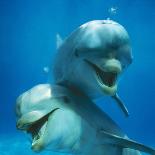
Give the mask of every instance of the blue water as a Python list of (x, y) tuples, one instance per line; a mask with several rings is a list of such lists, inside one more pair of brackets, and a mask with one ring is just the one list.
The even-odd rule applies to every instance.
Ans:
[[(48, 82), (53, 78), (43, 67), (49, 67), (56, 51), (56, 34), (59, 33), (64, 38), (77, 27), (88, 21), (96, 19), (107, 19), (108, 17), (122, 24), (127, 30), (130, 36), (133, 50), (134, 60), (132, 64), (122, 78), (119, 85), (119, 93), (126, 104), (129, 110), (131, 116), (126, 119), (111, 99), (107, 98), (105, 103), (101, 99), (98, 104), (112, 117), (131, 138), (148, 145), (155, 147), (155, 62), (155, 0), (108, 0), (43, 0), (45, 1), (37, 0), (0, 0), (0, 73), (0, 144), (0, 155), (16, 155), (20, 154), (25, 155), (31, 155), (36, 154), (31, 151), (28, 138), (22, 133), (16, 130), (15, 123), (16, 120), (14, 111), (15, 107), (15, 101), (18, 95), (35, 85)], [(115, 12), (109, 12), (109, 8), (113, 7), (117, 8)], [(42, 155), (55, 154), (50, 152), (43, 152)]]

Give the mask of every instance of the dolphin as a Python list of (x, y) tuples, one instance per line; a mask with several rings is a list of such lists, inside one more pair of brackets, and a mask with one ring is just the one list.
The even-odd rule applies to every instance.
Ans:
[(129, 114), (127, 108), (121, 100), (117, 93), (117, 86), (121, 75), (132, 62), (133, 57), (128, 34), (124, 27), (114, 21), (108, 20), (96, 20), (84, 24), (71, 33), (71, 35), (63, 41), (58, 34), (57, 36), (58, 42), (57, 41), (58, 49), (53, 67), (54, 84), (41, 84), (36, 86), (22, 94), (17, 99), (16, 108), (17, 124), (17, 128), (26, 132), (32, 136), (32, 149), (37, 152), (44, 149), (67, 153), (71, 153), (75, 155), (140, 155), (140, 151), (155, 155), (155, 150), (154, 149), (131, 140), (109, 116), (96, 105), (94, 101), (97, 97), (107, 95), (112, 97), (127, 117)]
[(17, 128), (26, 132), (32, 135), (32, 149), (37, 152), (38, 152), (44, 149), (65, 153), (71, 153), (74, 155), (136, 155), (140, 155), (140, 152), (135, 150), (139, 150), (153, 155), (155, 154), (155, 150), (144, 145), (136, 142), (128, 138), (127, 136), (112, 119), (92, 102), (89, 97), (82, 93), (75, 90), (71, 90), (61, 86), (57, 85), (52, 86), (49, 84), (40, 84), (27, 91), (20, 96), (17, 100), (16, 112), (18, 120), (17, 123)]
[[(129, 36), (127, 32), (124, 27), (117, 23), (113, 21), (109, 20), (95, 20), (97, 21), (92, 21), (85, 24), (76, 29), (62, 44), (62, 40), (60, 41), (57, 54), (55, 60), (54, 66), (53, 68), (55, 83), (61, 84), (67, 87), (74, 87), (88, 95), (90, 98), (94, 99), (100, 96), (107, 95), (111, 96), (118, 104), (118, 105), (127, 117), (129, 113), (126, 107), (119, 97), (117, 93), (117, 86), (121, 75), (132, 62), (133, 57), (132, 54), (132, 49), (131, 49)], [(60, 40), (60, 35), (57, 39)]]

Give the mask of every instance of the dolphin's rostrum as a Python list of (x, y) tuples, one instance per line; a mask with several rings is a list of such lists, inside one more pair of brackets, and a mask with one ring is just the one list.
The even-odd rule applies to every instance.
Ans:
[(128, 115), (128, 112), (125, 106), (117, 95), (117, 85), (120, 77), (123, 72), (129, 65), (132, 61), (132, 56), (129, 37), (125, 29), (119, 24), (110, 20), (98, 20), (89, 22), (81, 26), (72, 33), (66, 40), (62, 41), (60, 36), (57, 36), (61, 42), (56, 45), (59, 45), (53, 69), (55, 82), (53, 85), (49, 84), (41, 84), (36, 86), (22, 94), (17, 100), (16, 108), (17, 120), (17, 128), (23, 130), (32, 135), (32, 149), (35, 151), (40, 151), (44, 149), (55, 151), (71, 153), (75, 155), (140, 155), (140, 151), (155, 155), (155, 150), (142, 144), (136, 142), (128, 138), (127, 136), (111, 118), (100, 109), (93, 101), (96, 97), (103, 95), (108, 95), (114, 98), (125, 114)]

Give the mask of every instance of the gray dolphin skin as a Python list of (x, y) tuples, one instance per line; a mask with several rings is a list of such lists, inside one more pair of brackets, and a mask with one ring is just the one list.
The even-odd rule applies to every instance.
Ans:
[(117, 86), (120, 76), (131, 63), (132, 61), (132, 55), (129, 38), (127, 33), (123, 26), (111, 20), (97, 20), (86, 23), (78, 28), (67, 38), (63, 42), (58, 35), (58, 50), (53, 67), (53, 72), (55, 83), (53, 84), (40, 84), (21, 94), (17, 99), (16, 108), (17, 124), (17, 128), (32, 136), (32, 143), (31, 147), (35, 152), (39, 152), (45, 149), (65, 153), (70, 153), (74, 155), (141, 155), (139, 151), (154, 155), (155, 155), (155, 150), (149, 147), (131, 140), (111, 118), (95, 104), (94, 100), (99, 96), (110, 95), (116, 102), (127, 117), (129, 112), (117, 94)]

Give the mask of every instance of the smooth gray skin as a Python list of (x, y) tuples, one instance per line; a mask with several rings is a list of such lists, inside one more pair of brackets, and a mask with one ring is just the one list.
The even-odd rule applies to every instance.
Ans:
[[(34, 87), (20, 96), (17, 101), (16, 113), (18, 117), (17, 126), (20, 130), (30, 131), (29, 129), (37, 122), (38, 122), (47, 116), (47, 118), (41, 123), (40, 128), (37, 132), (39, 136), (37, 139), (37, 134), (33, 137), (32, 146), (33, 151), (40, 151), (44, 149), (52, 150), (54, 151), (71, 153), (75, 155), (139, 155), (141, 154), (137, 151), (132, 149), (136, 149), (153, 154), (155, 151), (145, 146), (129, 140), (127, 137), (117, 125), (117, 124), (94, 104), (89, 98), (82, 94), (73, 90), (70, 90), (61, 86), (51, 86), (47, 84), (43, 84)], [(32, 131), (37, 127), (36, 124)], [(128, 148), (133, 148), (131, 149), (126, 149)]]
[(122, 74), (122, 73), (129, 65), (132, 61), (132, 55), (129, 38), (127, 31), (119, 24), (113, 21), (109, 20), (95, 20), (97, 21), (92, 21), (85, 24), (81, 26), (77, 29), (66, 39), (64, 41), (58, 49), (57, 55), (55, 59), (54, 68), (53, 67), (55, 82), (58, 83), (62, 83), (66, 86), (73, 85), (93, 99), (99, 96), (108, 95), (112, 96), (116, 93), (117, 89), (118, 78), (113, 86), (108, 86), (100, 82), (98, 77), (95, 71), (85, 60), (87, 60), (101, 68), (103, 71), (108, 72), (117, 73), (118, 77)]

